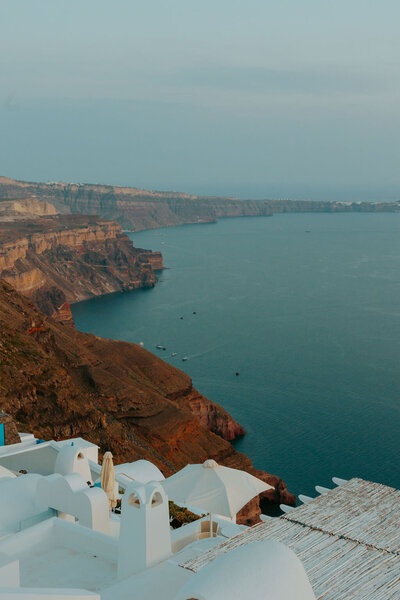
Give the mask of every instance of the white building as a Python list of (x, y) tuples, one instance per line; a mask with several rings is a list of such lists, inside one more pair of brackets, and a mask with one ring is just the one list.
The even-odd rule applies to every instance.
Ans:
[[(385, 535), (381, 532), (382, 547), (365, 550), (372, 539), (372, 526), (364, 541), (357, 540), (348, 523), (349, 540), (335, 532), (339, 517), (332, 518), (327, 531), (321, 524), (321, 514), (327, 506), (333, 514), (345, 497), (349, 506), (343, 511), (353, 515), (355, 498), (354, 486), (363, 487), (361, 480), (351, 480), (282, 517), (270, 519), (252, 528), (240, 526), (221, 516), (214, 515), (214, 535), (210, 537), (209, 520), (201, 519), (175, 530), (170, 529), (168, 500), (162, 484), (163, 474), (147, 460), (116, 466), (116, 480), (122, 497), (121, 514), (110, 513), (106, 493), (96, 484), (101, 470), (96, 446), (80, 438), (61, 442), (39, 442), (33, 436), (21, 434), (21, 443), (0, 447), (0, 600), (95, 600), (213, 600), (217, 599), (314, 600), (320, 598), (335, 600), (376, 598), (380, 600), (400, 597), (399, 533), (390, 535), (388, 528), (393, 521), (393, 509), (399, 514), (400, 492), (381, 486), (387, 500), (384, 507)], [(350, 575), (340, 552), (346, 554), (347, 564), (355, 565), (355, 572)], [(374, 566), (368, 579), (368, 552)], [(374, 579), (379, 583), (379, 595), (373, 596)], [(368, 524), (368, 511), (364, 511), (364, 525)], [(375, 510), (375, 526), (379, 520), (379, 510)]]

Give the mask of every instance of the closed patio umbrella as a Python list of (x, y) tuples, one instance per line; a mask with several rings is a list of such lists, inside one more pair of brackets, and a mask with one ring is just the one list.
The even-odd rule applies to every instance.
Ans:
[(214, 513), (233, 518), (242, 507), (254, 497), (263, 492), (273, 488), (268, 484), (244, 471), (231, 468), (220, 465), (214, 460), (207, 460), (202, 464), (196, 464), (188, 465), (175, 474), (161, 482), (169, 499), (179, 503), (190, 505), (210, 514)]
[(113, 461), (113, 456), (111, 452), (107, 452), (104, 454), (100, 478), (101, 486), (107, 495), (109, 501), (110, 509), (115, 508), (116, 504), (115, 491), (114, 489), (115, 485), (115, 475)]

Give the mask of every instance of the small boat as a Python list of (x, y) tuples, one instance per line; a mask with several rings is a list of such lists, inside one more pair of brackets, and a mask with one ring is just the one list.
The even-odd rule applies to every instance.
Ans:
[(182, 361), (187, 361), (188, 359), (188, 357), (184, 357), (183, 356)]
[(140, 343), (139, 341), (139, 346), (143, 347), (144, 346), (144, 342), (142, 340)]
[(192, 314), (195, 315), (198, 313), (195, 311), (194, 310)]
[(240, 372), (236, 372), (235, 375), (238, 376), (240, 375)]
[(173, 357), (177, 355), (177, 353), (176, 352), (172, 352), (171, 355), (171, 357)]
[(161, 345), (156, 345), (156, 348), (158, 349), (162, 349), (165, 348)]
[(185, 318), (182, 316), (180, 316), (180, 319), (183, 320)]
[(166, 347), (161, 348), (164, 350), (162, 351), (166, 351)]

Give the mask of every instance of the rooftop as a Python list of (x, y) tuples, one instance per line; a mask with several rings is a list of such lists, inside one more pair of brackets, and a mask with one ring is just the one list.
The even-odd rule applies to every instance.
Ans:
[(308, 575), (317, 599), (324, 600), (347, 600), (353, 597), (359, 600), (394, 600), (400, 598), (400, 491), (383, 485), (354, 478), (277, 519), (270, 519), (231, 538), (198, 557), (181, 562), (180, 566), (196, 573), (219, 556), (241, 546), (268, 539), (281, 542), (293, 550), (302, 562)]

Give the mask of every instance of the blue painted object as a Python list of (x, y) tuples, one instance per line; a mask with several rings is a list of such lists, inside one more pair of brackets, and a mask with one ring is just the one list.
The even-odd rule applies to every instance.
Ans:
[(46, 443), (44, 442), (47, 440), (40, 439), (36, 439), (36, 444)]
[(94, 487), (98, 487), (101, 488), (101, 482), (96, 482), (95, 484), (94, 482)]
[(0, 446), (4, 446), (5, 444), (5, 439), (4, 424), (0, 424)]

